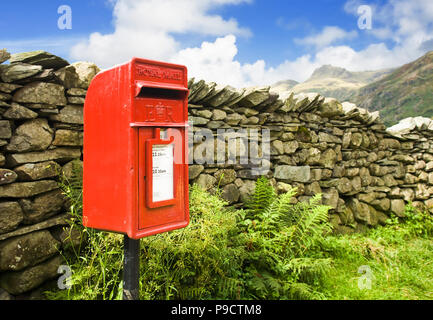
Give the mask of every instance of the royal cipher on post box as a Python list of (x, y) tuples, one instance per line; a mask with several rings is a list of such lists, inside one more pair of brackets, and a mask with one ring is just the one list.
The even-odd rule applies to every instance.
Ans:
[(133, 239), (138, 239), (155, 234), (185, 227), (189, 224), (188, 178), (188, 133), (188, 103), (187, 70), (184, 66), (135, 58), (129, 62), (98, 73), (92, 81), (87, 93), (84, 110), (83, 224), (87, 227), (126, 234)]

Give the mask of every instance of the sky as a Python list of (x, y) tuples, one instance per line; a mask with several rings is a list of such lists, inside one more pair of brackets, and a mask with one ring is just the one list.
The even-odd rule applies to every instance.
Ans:
[(204, 0), (55, 0), (43, 1), (21, 0), (3, 2), (0, 14), (0, 48), (5, 48), (12, 53), (36, 50), (44, 50), (65, 58), (70, 62), (81, 61), (90, 61), (105, 69), (137, 57), (183, 64), (188, 67), (188, 76), (237, 87), (260, 85), (270, 85), (278, 81), (291, 79), (301, 82), (307, 80), (316, 68), (328, 64), (354, 71), (376, 70), (397, 67), (414, 60), (433, 49), (433, 0)]

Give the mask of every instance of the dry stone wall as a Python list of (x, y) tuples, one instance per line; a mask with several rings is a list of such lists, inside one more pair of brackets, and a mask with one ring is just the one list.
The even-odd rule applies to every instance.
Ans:
[(35, 293), (28, 293), (47, 281), (60, 276), (56, 271), (63, 262), (58, 250), (72, 241), (77, 241), (75, 233), (68, 241), (69, 231), (65, 230), (68, 208), (68, 202), (58, 185), (60, 175), (70, 179), (73, 168), (82, 169), (83, 121), (83, 106), (87, 88), (92, 78), (99, 70), (94, 64), (86, 63), (70, 64), (63, 59), (43, 51), (11, 55), (4, 50), (0, 50), (0, 63), (9, 60), (10, 64), (0, 64), (0, 300), (19, 296), (33, 297)]
[[(190, 82), (190, 111), (195, 131), (201, 131), (196, 127), (205, 127), (212, 130), (217, 140), (216, 128), (250, 129), (258, 127), (270, 130), (270, 170), (265, 174), (280, 193), (294, 187), (299, 189), (295, 201), (307, 201), (313, 195), (319, 193), (323, 194), (323, 203), (331, 206), (330, 219), (336, 231), (344, 233), (360, 231), (384, 223), (391, 214), (403, 217), (406, 203), (411, 202), (418, 208), (433, 211), (433, 139), (433, 122), (426, 118), (408, 118), (392, 128), (386, 129), (377, 112), (370, 113), (350, 103), (341, 103), (334, 99), (325, 98), (315, 94), (295, 94), (270, 92), (268, 87), (240, 90), (192, 80)], [(254, 188), (255, 181), (254, 168), (236, 164), (232, 166), (222, 165), (191, 165), (190, 170), (190, 180), (210, 190), (217, 183), (222, 190), (222, 195), (232, 204), (245, 201)], [(206, 142), (194, 145), (194, 161), (202, 155), (200, 145)]]
[[(433, 121), (422, 117), (405, 119), (396, 126), (386, 129), (377, 112), (370, 113), (350, 103), (344, 103), (314, 94), (293, 94), (286, 92), (272, 92), (268, 86), (240, 89), (189, 79), (189, 114), (191, 127), (190, 168), (190, 181), (211, 191), (218, 187), (222, 190), (222, 195), (232, 206), (241, 206), (253, 191), (256, 179), (261, 175), (267, 176), (278, 192), (285, 192), (294, 186), (298, 190), (294, 202), (307, 200), (316, 193), (323, 193), (323, 202), (331, 207), (330, 220), (337, 232), (346, 233), (361, 231), (383, 223), (392, 214), (403, 217), (406, 203), (412, 202), (414, 206), (433, 212)], [(67, 232), (64, 228), (69, 204), (58, 187), (59, 176), (70, 177), (73, 167), (82, 168), (83, 106), (87, 88), (99, 69), (93, 64), (85, 62), (70, 64), (63, 59), (43, 51), (11, 55), (4, 50), (0, 50), (0, 63), (9, 60), (10, 64), (0, 64), (0, 299), (35, 296), (41, 285), (58, 276), (57, 269), (63, 262), (57, 250), (66, 244)]]

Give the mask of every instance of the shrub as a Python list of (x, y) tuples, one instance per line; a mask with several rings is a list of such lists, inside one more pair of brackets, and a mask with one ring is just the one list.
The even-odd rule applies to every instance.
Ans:
[[(320, 205), (320, 195), (313, 197), (309, 203), (291, 204), (296, 190), (278, 196), (266, 178), (259, 178), (255, 191), (245, 210), (231, 210), (218, 194), (210, 195), (195, 185), (190, 188), (190, 225), (186, 228), (145, 238), (141, 240), (140, 257), (140, 299), (302, 299), (323, 297), (315, 290), (330, 266), (330, 260), (317, 254), (317, 250), (330, 228), (328, 221), (328, 207)], [(64, 253), (72, 270), (72, 284), (71, 289), (47, 293), (50, 299), (122, 299), (123, 236), (84, 228), (81, 223), (81, 186), (74, 179), (74, 183), (63, 183), (64, 191), (71, 200), (72, 227), (80, 230), (88, 238), (80, 250)]]

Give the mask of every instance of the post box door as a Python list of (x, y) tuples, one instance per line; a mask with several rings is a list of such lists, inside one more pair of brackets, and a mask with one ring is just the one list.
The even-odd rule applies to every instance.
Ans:
[(138, 129), (139, 140), (138, 161), (139, 165), (138, 184), (138, 226), (139, 231), (145, 233), (148, 229), (149, 235), (178, 228), (181, 225), (185, 225), (188, 219), (186, 210), (185, 195), (185, 182), (187, 178), (187, 174), (185, 171), (185, 162), (183, 149), (185, 129), (181, 129), (146, 127)]

